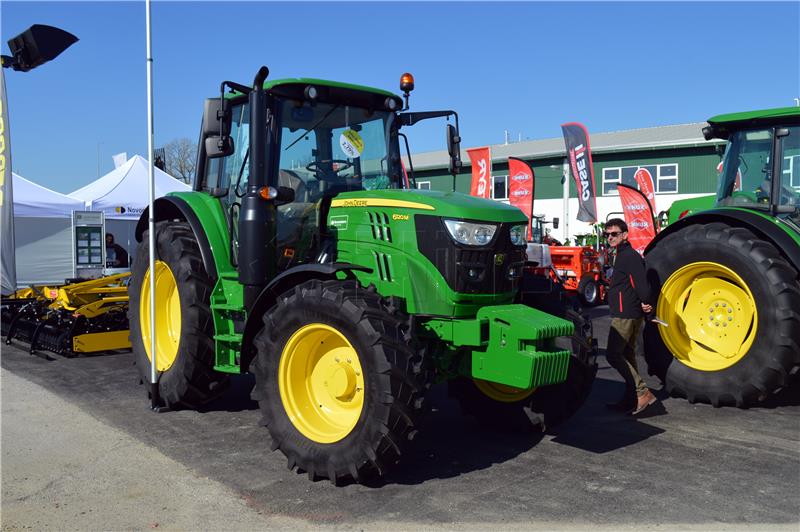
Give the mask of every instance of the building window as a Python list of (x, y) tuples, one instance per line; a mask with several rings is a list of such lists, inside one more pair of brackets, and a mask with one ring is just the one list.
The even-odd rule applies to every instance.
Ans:
[(493, 181), (493, 190), (492, 195), (493, 199), (499, 200), (503, 200), (508, 199), (508, 194), (507, 183), (508, 175), (504, 175), (502, 176), (494, 176)]
[(783, 178), (782, 182), (789, 182), (791, 187), (796, 188), (800, 188), (800, 155), (796, 155), (792, 156), (788, 156), (784, 157), (784, 163), (782, 173), (786, 175), (789, 179)]
[(661, 165), (632, 166), (603, 169), (602, 184), (602, 192), (604, 196), (613, 196), (618, 195), (617, 184), (621, 181), (623, 184), (638, 188), (634, 175), (641, 168), (645, 169), (653, 176), (655, 191), (657, 193), (677, 193), (678, 189), (678, 164), (663, 164)]
[(419, 189), (426, 190), (430, 190), (431, 188), (431, 182), (429, 181), (418, 181), (417, 184), (417, 188)]

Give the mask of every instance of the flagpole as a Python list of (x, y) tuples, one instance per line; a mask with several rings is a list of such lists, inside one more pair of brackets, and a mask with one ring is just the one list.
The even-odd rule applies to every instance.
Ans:
[(148, 217), (149, 239), (149, 252), (150, 314), (150, 342), (151, 364), (151, 408), (156, 411), (159, 407), (159, 402), (157, 378), (157, 369), (155, 295), (155, 245), (154, 202), (154, 171), (153, 162), (154, 153), (153, 97), (152, 66), (153, 63), (151, 44), (151, 0), (146, 0), (146, 26), (147, 104), (148, 138), (149, 202)]
[(570, 187), (570, 170), (568, 161), (565, 157), (562, 167), (562, 173), (564, 184), (563, 199), (564, 234), (563, 241), (564, 245), (567, 245), (567, 240), (569, 237), (569, 209)]

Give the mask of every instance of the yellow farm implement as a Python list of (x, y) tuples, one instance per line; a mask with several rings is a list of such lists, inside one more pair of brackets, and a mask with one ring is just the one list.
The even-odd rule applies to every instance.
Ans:
[(2, 299), (2, 331), (6, 344), (18, 340), (30, 343), (30, 352), (34, 353), (42, 349), (66, 356), (118, 349), (130, 348), (127, 312), (128, 308), (127, 280), (131, 273), (123, 273), (92, 280), (57, 286), (34, 286), (19, 290), (13, 296)]

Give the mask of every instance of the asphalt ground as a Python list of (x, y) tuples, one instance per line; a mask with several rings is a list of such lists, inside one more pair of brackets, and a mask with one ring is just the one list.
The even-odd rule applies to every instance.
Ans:
[[(256, 403), (250, 400), (251, 376), (237, 376), (227, 394), (200, 411), (150, 412), (145, 389), (139, 385), (130, 352), (48, 361), (13, 346), (3, 346), (1, 362), (6, 377), (2, 384), (3, 529), (80, 529), (151, 528), (160, 526), (145, 513), (137, 520), (119, 518), (125, 507), (107, 489), (101, 504), (90, 476), (54, 471), (61, 491), (45, 486), (28, 494), (14, 488), (37, 462), (30, 456), (37, 444), (23, 439), (46, 439), (47, 430), (18, 430), (34, 407), (51, 413), (51, 424), (106, 434), (110, 431), (138, 459), (126, 461), (124, 452), (104, 469), (96, 463), (104, 454), (74, 452), (79, 440), (63, 438), (62, 452), (72, 457), (59, 468), (81, 467), (80, 461), (109, 474), (121, 485), (151, 479), (154, 489), (165, 489), (161, 529), (216, 529), (219, 521), (232, 530), (251, 530), (259, 523), (272, 528), (321, 527), (351, 529), (483, 529), (490, 525), (507, 529), (720, 529), (765, 528), (800, 530), (800, 385), (790, 388), (756, 409), (715, 408), (664, 396), (656, 379), (647, 378), (661, 400), (638, 419), (605, 410), (604, 403), (617, 399), (623, 388), (621, 380), (600, 356), (598, 375), (587, 404), (554, 434), (514, 434), (485, 429), (460, 413), (441, 385), (432, 390), (433, 411), (425, 419), (414, 447), (389, 476), (372, 485), (351, 484), (339, 487), (287, 470), (284, 455), (270, 451), (270, 435), (258, 423), (260, 416)], [(77, 513), (68, 521), (56, 520), (66, 512), (56, 506), (59, 493), (71, 495), (70, 502), (93, 518)], [(603, 348), (608, 328), (607, 308), (594, 309), (595, 334)], [(175, 483), (204, 485), (202, 511)], [(8, 397), (26, 383), (31, 398)], [(159, 466), (154, 474), (141, 465), (149, 458)], [(233, 508), (240, 517), (232, 521), (224, 512)], [(55, 456), (60, 451), (47, 447), (43, 452)], [(88, 416), (73, 424), (71, 415)], [(212, 501), (224, 509), (214, 514)]]

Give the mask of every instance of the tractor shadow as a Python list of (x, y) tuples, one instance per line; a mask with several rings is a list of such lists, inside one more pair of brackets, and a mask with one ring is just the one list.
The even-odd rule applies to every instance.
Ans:
[(390, 485), (416, 485), (435, 479), (448, 479), (470, 472), (489, 468), (495, 464), (506, 462), (528, 451), (541, 442), (545, 435), (538, 426), (531, 425), (531, 431), (524, 433), (485, 427), (469, 416), (462, 414), (457, 402), (447, 397), (446, 386), (439, 385), (432, 388), (429, 395), (432, 408), (423, 419), (418, 437), (399, 463), (387, 476), (377, 479), (370, 479), (363, 483), (370, 488), (378, 488)]
[(258, 410), (258, 402), (252, 399), (250, 395), (255, 383), (255, 377), (251, 374), (233, 374), (230, 377), (228, 386), (224, 393), (214, 400), (196, 410), (201, 413), (220, 412), (238, 412)]
[[(606, 454), (638, 444), (652, 437), (662, 434), (665, 430), (648, 424), (643, 420), (669, 414), (662, 400), (668, 397), (660, 391), (653, 391), (659, 400), (637, 416), (610, 410), (604, 405), (618, 400), (624, 386), (620, 381), (597, 377), (594, 382), (592, 391), (587, 401), (577, 413), (559, 429), (552, 441), (557, 444), (564, 445), (595, 454)], [(600, 359), (602, 370), (605, 359)]]

